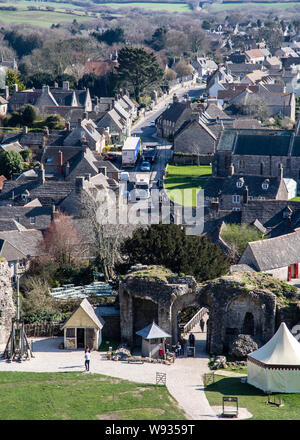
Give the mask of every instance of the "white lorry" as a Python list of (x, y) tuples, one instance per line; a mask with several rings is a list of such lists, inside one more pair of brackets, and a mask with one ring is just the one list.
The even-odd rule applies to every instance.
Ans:
[(150, 173), (137, 173), (135, 176), (133, 195), (132, 201), (136, 201), (140, 200), (147, 199), (150, 197)]
[(134, 167), (138, 158), (142, 153), (142, 145), (141, 140), (139, 137), (129, 136), (125, 141), (122, 150), (122, 166), (123, 168), (130, 167)]

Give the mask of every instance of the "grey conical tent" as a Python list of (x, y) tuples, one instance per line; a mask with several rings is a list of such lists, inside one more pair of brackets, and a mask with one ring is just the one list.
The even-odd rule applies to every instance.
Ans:
[(145, 356), (155, 357), (157, 355), (159, 348), (162, 343), (164, 344), (165, 338), (171, 338), (171, 335), (166, 332), (162, 329), (153, 321), (153, 322), (141, 330), (135, 333), (142, 337), (142, 355)]

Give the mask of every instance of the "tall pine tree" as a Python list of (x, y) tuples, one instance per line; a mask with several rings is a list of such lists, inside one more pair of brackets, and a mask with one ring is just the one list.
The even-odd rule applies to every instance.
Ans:
[(154, 54), (148, 52), (141, 48), (124, 47), (119, 51), (118, 58), (118, 63), (117, 72), (119, 81), (129, 87), (133, 93), (137, 102), (139, 102), (141, 94), (146, 91), (151, 89), (163, 79), (164, 74), (158, 63)]

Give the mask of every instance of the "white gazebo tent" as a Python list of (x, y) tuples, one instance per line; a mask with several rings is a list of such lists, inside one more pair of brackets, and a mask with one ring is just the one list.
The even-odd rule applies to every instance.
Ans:
[(263, 346), (252, 353), (248, 354), (247, 359), (248, 377), (247, 382), (252, 385), (266, 392), (273, 392), (296, 393), (300, 393), (300, 344), (287, 328), (286, 324), (282, 322), (279, 328), (272, 338)]
[(163, 345), (164, 353), (165, 353), (165, 338), (171, 338), (171, 335), (166, 332), (162, 329), (153, 321), (153, 322), (140, 331), (136, 332), (136, 334), (142, 337), (142, 356), (157, 358), (160, 346)]

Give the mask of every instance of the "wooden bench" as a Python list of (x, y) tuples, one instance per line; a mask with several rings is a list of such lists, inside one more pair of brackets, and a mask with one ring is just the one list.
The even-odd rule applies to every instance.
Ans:
[(136, 359), (128, 359), (127, 362), (128, 363), (140, 364), (144, 364), (144, 361)]
[[(238, 398), (236, 397), (223, 397), (222, 402), (223, 409), (222, 416), (225, 417), (238, 417)], [(225, 408), (227, 407), (223, 404), (226, 402), (234, 403), (235, 404), (235, 408), (229, 407)]]

